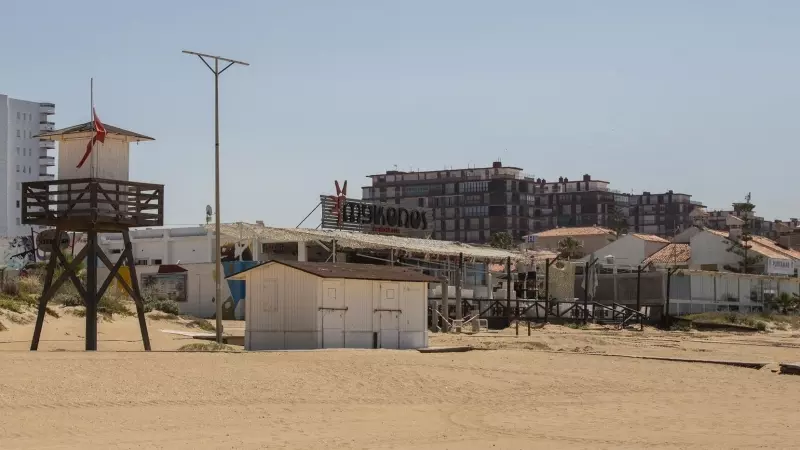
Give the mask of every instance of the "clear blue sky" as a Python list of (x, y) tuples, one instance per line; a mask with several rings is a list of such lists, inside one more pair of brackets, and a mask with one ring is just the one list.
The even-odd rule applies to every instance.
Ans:
[(55, 102), (58, 128), (89, 120), (88, 78), (95, 77), (95, 101), (99, 116), (107, 123), (150, 135), (158, 140), (133, 147), (131, 179), (166, 184), (168, 224), (202, 223), (206, 204), (213, 204), (213, 78), (199, 60), (179, 52), (188, 49), (249, 61), (251, 67), (233, 67), (221, 77), (222, 218), (293, 227), (314, 206), (320, 193), (331, 193), (334, 179), (349, 180), (351, 196), (359, 197), (367, 175), (394, 167), (437, 170), (446, 166), (487, 165), (497, 158), (546, 179), (589, 173), (623, 191), (674, 191), (691, 194), (712, 208), (728, 208), (751, 190), (758, 213), (768, 219), (800, 216), (798, 197), (800, 82), (800, 2), (794, 1), (491, 1), (450, 0), (356, 1), (28, 1), (4, 0), (1, 50), (0, 91), (17, 98)]

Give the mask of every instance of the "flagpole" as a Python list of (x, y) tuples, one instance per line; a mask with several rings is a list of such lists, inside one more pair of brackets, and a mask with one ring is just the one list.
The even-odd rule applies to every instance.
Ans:
[[(94, 119), (93, 112), (94, 108), (93, 97), (93, 76), (90, 79), (90, 122), (94, 128)], [(95, 152), (92, 151), (90, 162), (90, 175), (89, 173), (90, 178), (94, 178)], [(95, 132), (98, 130), (94, 130)], [(92, 147), (94, 146), (92, 143)]]

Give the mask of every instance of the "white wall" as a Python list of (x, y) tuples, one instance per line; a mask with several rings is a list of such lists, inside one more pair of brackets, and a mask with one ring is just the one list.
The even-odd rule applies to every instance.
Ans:
[(595, 257), (600, 258), (602, 262), (604, 257), (612, 254), (615, 258), (616, 265), (629, 265), (634, 266), (640, 263), (645, 257), (645, 243), (642, 239), (636, 238), (630, 235), (626, 235), (595, 252)]
[[(147, 260), (149, 265), (156, 264), (157, 259), (163, 264), (187, 264), (212, 262), (214, 258), (213, 241), (213, 233), (208, 233), (204, 227), (187, 227), (174, 229), (164, 228), (137, 230), (131, 230), (131, 239), (134, 257), (138, 260)], [(113, 262), (117, 261), (121, 254), (124, 244), (121, 234), (112, 234), (102, 235), (100, 246)]]
[[(187, 302), (177, 302), (181, 313), (202, 318), (210, 318), (216, 315), (216, 303), (212, 301), (216, 294), (216, 286), (214, 277), (215, 267), (214, 263), (188, 264), (181, 263), (181, 267), (187, 269), (187, 280), (186, 284)], [(142, 274), (158, 273), (158, 266), (136, 266), (137, 276), (142, 287)], [(101, 263), (98, 269), (98, 285), (102, 284), (110, 271)], [(242, 300), (234, 313), (237, 319), (244, 319), (246, 300)], [(227, 282), (221, 282), (223, 301), (232, 296)], [(112, 286), (116, 286), (115, 282)]]
[(703, 264), (712, 264), (716, 265), (718, 270), (722, 270), (725, 265), (737, 266), (740, 259), (738, 255), (727, 251), (730, 246), (729, 242), (724, 238), (707, 231), (703, 231), (693, 236), (690, 241), (691, 251), (690, 269), (699, 270)]

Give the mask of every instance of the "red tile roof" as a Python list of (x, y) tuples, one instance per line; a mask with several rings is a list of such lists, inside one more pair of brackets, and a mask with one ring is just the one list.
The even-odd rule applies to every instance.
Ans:
[(602, 235), (611, 234), (615, 234), (612, 230), (601, 227), (593, 226), (591, 227), (577, 227), (557, 228), (537, 233), (535, 233), (535, 237), (557, 237), (580, 236)]
[(661, 249), (644, 260), (642, 263), (647, 264), (651, 262), (656, 263), (668, 264), (685, 263), (691, 259), (691, 248), (689, 244), (681, 244), (671, 243)]
[(661, 243), (669, 243), (669, 241), (665, 239), (655, 235), (648, 234), (630, 233), (631, 236), (650, 242)]

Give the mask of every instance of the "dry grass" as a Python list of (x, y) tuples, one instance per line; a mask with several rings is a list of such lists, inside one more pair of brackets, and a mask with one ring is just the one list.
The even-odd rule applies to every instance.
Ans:
[(146, 316), (152, 320), (163, 320), (172, 321), (180, 319), (177, 315), (164, 313), (160, 312), (155, 312), (157, 313), (148, 314), (150, 315)]
[(197, 343), (187, 344), (179, 348), (178, 350), (184, 352), (237, 352), (239, 351), (235, 348), (227, 345), (214, 342), (208, 342), (204, 343)]
[(7, 329), (7, 327), (2, 323), (4, 322), (0, 321), (0, 332), (8, 330)]
[(194, 318), (185, 325), (189, 328), (198, 328), (204, 331), (211, 332), (215, 332), (216, 330), (215, 326), (209, 321), (205, 319), (198, 319)]
[(761, 331), (766, 331), (768, 325), (762, 315), (735, 313), (736, 312), (708, 312), (704, 313), (684, 316), (684, 318), (697, 323), (710, 323), (732, 325), (742, 326), (752, 328)]

